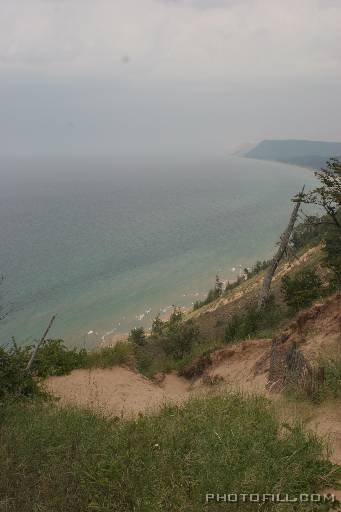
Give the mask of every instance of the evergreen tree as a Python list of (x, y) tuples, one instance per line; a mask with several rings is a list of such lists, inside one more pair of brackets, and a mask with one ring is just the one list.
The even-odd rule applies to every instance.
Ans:
[(131, 330), (128, 339), (128, 341), (132, 342), (133, 344), (138, 346), (142, 346), (146, 344), (146, 338), (145, 331), (143, 327), (138, 327)]
[(300, 200), (304, 203), (320, 206), (326, 213), (336, 227), (341, 230), (340, 210), (341, 206), (341, 161), (336, 158), (332, 158), (326, 162), (326, 168), (323, 168), (315, 173), (316, 178), (320, 181), (320, 185), (311, 191), (302, 195), (301, 197), (296, 197), (296, 201)]

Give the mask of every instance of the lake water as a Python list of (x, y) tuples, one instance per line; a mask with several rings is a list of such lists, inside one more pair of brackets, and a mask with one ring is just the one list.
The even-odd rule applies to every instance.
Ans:
[(173, 161), (145, 163), (131, 163), (105, 159), (34, 159), (2, 161), (0, 169), (0, 271), (6, 278), (0, 289), (2, 303), (8, 307), (10, 313), (0, 325), (1, 344), (14, 335), (19, 343), (26, 343), (38, 337), (52, 314), (58, 314), (51, 336), (64, 338), (68, 343), (92, 345), (108, 332), (124, 332), (136, 325), (148, 326), (159, 311), (164, 312), (174, 304), (190, 307), (195, 300), (203, 298), (209, 288), (213, 286), (217, 271), (223, 279), (233, 279), (240, 268), (270, 257), (281, 232), (285, 227), (292, 207), (290, 199), (304, 183), (309, 187), (314, 179), (311, 171), (284, 164), (231, 157), (203, 162)]

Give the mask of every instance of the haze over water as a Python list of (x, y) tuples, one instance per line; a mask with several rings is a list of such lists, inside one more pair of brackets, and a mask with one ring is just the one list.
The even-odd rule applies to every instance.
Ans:
[(314, 179), (311, 171), (283, 164), (231, 157), (201, 161), (173, 161), (166, 159), (149, 163), (121, 161), (110, 159), (44, 159), (9, 160), (1, 162), (0, 217), (0, 272), (6, 277), (2, 290), (2, 302), (9, 305), (9, 314), (0, 326), (1, 344), (14, 335), (19, 343), (26, 343), (38, 337), (52, 314), (58, 314), (51, 336), (64, 338), (68, 343), (92, 345), (108, 332), (125, 332), (137, 325), (149, 326), (158, 312), (167, 312), (173, 303), (189, 307), (196, 299), (202, 299), (213, 284), (217, 271), (222, 279), (234, 279), (240, 264), (244, 268), (257, 260), (270, 257), (281, 232), (285, 228), (291, 209), (290, 198), (305, 184), (309, 187)]

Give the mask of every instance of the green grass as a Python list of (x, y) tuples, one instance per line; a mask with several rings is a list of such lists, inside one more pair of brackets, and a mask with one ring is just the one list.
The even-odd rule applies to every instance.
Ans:
[(126, 342), (121, 342), (112, 347), (103, 347), (97, 350), (89, 351), (85, 360), (84, 367), (89, 368), (107, 368), (119, 365), (125, 364), (129, 365), (134, 364), (134, 352), (133, 348), (131, 344)]
[[(294, 494), (317, 491), (333, 484), (337, 478), (336, 469), (327, 459), (322, 443), (312, 435), (305, 434), (299, 425), (285, 428), (279, 424), (272, 406), (265, 399), (238, 395), (226, 395), (194, 400), (181, 407), (166, 407), (156, 416), (140, 416), (134, 421), (101, 418), (90, 412), (72, 409), (61, 409), (51, 404), (37, 402), (9, 405), (1, 410), (0, 445), (0, 509), (9, 512), (72, 512), (95, 511), (128, 512), (194, 512), (226, 509), (226, 504), (205, 506), (205, 493), (242, 492), (280, 492)], [(285, 505), (285, 511), (313, 510), (304, 506)], [(266, 510), (282, 510), (281, 505), (269, 505)], [(242, 510), (254, 510), (254, 504), (245, 503)]]
[(267, 307), (260, 311), (259, 312), (256, 306), (251, 306), (242, 313), (241, 314), (232, 316), (228, 323), (225, 330), (225, 343), (228, 343), (243, 340), (250, 338), (272, 337), (281, 323), (286, 317), (286, 311), (282, 309), (274, 302), (273, 297), (267, 306)]
[[(341, 359), (339, 355), (332, 359), (330, 358), (321, 358), (317, 365), (313, 369), (313, 384), (312, 390), (309, 394), (302, 386), (297, 388), (297, 385), (289, 386), (286, 392), (287, 397), (295, 400), (312, 402), (318, 404), (326, 400), (341, 399)], [(323, 372), (323, 379), (321, 379), (321, 369)]]
[(330, 396), (334, 398), (341, 398), (341, 359), (331, 360), (325, 361), (324, 365), (325, 375), (325, 380), (324, 385), (322, 389), (322, 393), (324, 393), (327, 397)]

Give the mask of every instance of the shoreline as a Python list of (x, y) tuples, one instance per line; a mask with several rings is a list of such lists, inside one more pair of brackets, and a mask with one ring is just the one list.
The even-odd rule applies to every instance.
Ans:
[[(159, 308), (154, 311), (151, 309), (147, 310), (144, 314), (136, 315), (136, 319), (141, 322), (145, 318), (146, 314), (151, 314), (150, 318), (151, 322), (158, 316), (164, 322), (168, 321), (175, 307), (179, 308), (185, 316), (193, 311), (193, 307), (196, 301), (205, 300), (210, 290), (208, 289), (207, 291), (202, 293), (198, 292), (183, 294), (182, 297), (190, 297), (194, 299), (190, 306), (185, 306), (179, 303)], [(102, 335), (100, 340), (96, 342), (95, 347), (112, 347), (122, 341), (127, 341), (130, 330), (134, 328), (133, 326), (129, 331), (110, 331), (106, 332)], [(229, 283), (231, 284), (237, 281), (242, 275), (243, 265), (239, 264), (229, 270), (230, 273), (234, 273), (234, 279), (221, 279), (224, 287)], [(144, 327), (147, 334), (151, 331), (151, 327), (146, 327), (141, 323), (134, 327)], [(99, 335), (98, 331), (88, 331), (87, 336), (92, 334)], [(214, 283), (212, 279), (212, 288)], [(249, 266), (248, 270), (252, 270)]]
[[(121, 342), (126, 342), (129, 336), (129, 332), (116, 332), (114, 333), (108, 333), (103, 335), (100, 342), (97, 343), (96, 346), (101, 348), (106, 347), (113, 347)], [(159, 315), (161, 320), (165, 322), (169, 320), (172, 313), (173, 309), (169, 309), (167, 312)], [(192, 308), (183, 306), (178, 306), (184, 314), (189, 314), (192, 310)], [(145, 329), (147, 336), (150, 329)], [(154, 320), (155, 316), (153, 319)]]
[(296, 167), (310, 171), (315, 172), (316, 172), (317, 169), (313, 167), (305, 166), (304, 165), (292, 162), (288, 162), (280, 160), (276, 160), (261, 158), (249, 157), (245, 155), (241, 155), (236, 157), (246, 159), (272, 163), (278, 163), (294, 167)]

